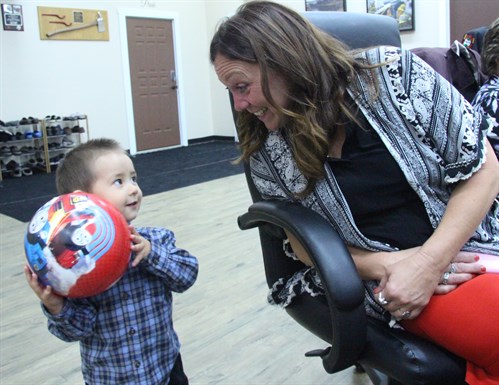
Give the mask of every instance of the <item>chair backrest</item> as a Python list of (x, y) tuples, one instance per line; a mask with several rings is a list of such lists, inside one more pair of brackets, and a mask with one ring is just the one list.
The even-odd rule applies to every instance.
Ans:
[(365, 13), (341, 12), (331, 12), (316, 11), (312, 12), (304, 12), (303, 15), (313, 24), (317, 27), (338, 39), (352, 49), (363, 48), (380, 45), (388, 45), (400, 47), (401, 43), (400, 34), (398, 24), (394, 18), (382, 15), (378, 15)]

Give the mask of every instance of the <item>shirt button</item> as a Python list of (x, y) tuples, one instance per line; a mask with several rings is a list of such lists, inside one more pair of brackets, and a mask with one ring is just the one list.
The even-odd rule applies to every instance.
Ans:
[(140, 361), (135, 361), (134, 364), (135, 367), (138, 368), (142, 365), (141, 364)]
[(136, 330), (132, 328), (129, 330), (129, 335), (134, 335), (136, 332)]

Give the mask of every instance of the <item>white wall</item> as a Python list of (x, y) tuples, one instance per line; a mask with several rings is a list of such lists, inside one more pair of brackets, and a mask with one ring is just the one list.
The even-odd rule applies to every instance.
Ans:
[(211, 96), (209, 100), (211, 109), (211, 116), (214, 129), (214, 135), (231, 136), (236, 135), (229, 103), (228, 92), (225, 88), (219, 81), (209, 61), (209, 47), (211, 39), (216, 30), (216, 28), (222, 19), (233, 14), (237, 8), (244, 1), (234, 0), (230, 1), (206, 0), (206, 14), (208, 22), (206, 32), (206, 47), (204, 56), (210, 68), (210, 74)]
[[(25, 25), (24, 32), (0, 31), (0, 85), (0, 119), (6, 121), (19, 119), (25, 116), (67, 115), (77, 112), (88, 114), (91, 137), (107, 136), (115, 138), (126, 148), (130, 148), (126, 102), (119, 20), (119, 11), (124, 9), (142, 12), (174, 13), (178, 15), (180, 29), (176, 32), (180, 37), (181, 58), (177, 58), (182, 66), (176, 70), (184, 83), (179, 85), (183, 96), (183, 128), (188, 139), (214, 135), (210, 104), (211, 97), (210, 74), (211, 70), (207, 56), (206, 15), (204, 1), (179, 0), (149, 1), (154, 7), (142, 7), (143, 0), (125, 1), (51, 1), (41, 2), (28, 0), (15, 2), (22, 5)], [(108, 11), (110, 41), (55, 41), (39, 40), (37, 6), (92, 9), (102, 9)]]
[[(131, 11), (166, 14), (171, 13), (178, 15), (178, 34), (181, 51), (180, 66), (177, 71), (183, 84), (179, 84), (183, 111), (182, 127), (186, 140), (218, 135), (225, 136), (235, 135), (226, 91), (217, 80), (209, 60), (209, 41), (220, 19), (234, 12), (244, 0), (185, 0), (71, 1), (54, 0), (43, 2), (31, 0), (16, 0), (15, 4), (22, 4), (25, 24), (24, 32), (0, 31), (0, 119), (4, 121), (14, 120), (29, 116), (66, 115), (77, 112), (88, 114), (91, 137), (107, 136), (115, 138), (126, 148), (131, 148), (129, 131), (133, 124), (127, 116), (127, 94), (122, 56), (122, 39), (119, 23), (119, 11)], [(108, 11), (110, 38), (109, 42), (81, 41), (55, 41), (39, 40), (37, 6), (72, 8), (101, 9)], [(420, 46), (437, 46), (446, 47), (449, 40), (448, 0), (415, 0), (415, 31), (403, 32), (402, 39), (405, 49)], [(347, 0), (347, 12), (366, 12), (366, 0)], [(305, 11), (305, 0), (279, 1), (299, 11)]]

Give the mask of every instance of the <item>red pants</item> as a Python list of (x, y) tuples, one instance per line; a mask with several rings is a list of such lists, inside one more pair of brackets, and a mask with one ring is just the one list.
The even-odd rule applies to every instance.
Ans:
[(420, 315), (415, 320), (405, 320), (401, 322), (404, 328), (413, 333), (428, 339), (467, 360), (466, 382), (471, 385), (499, 385), (499, 274), (483, 274), (461, 285), (456, 289), (445, 295), (434, 295), (430, 302)]

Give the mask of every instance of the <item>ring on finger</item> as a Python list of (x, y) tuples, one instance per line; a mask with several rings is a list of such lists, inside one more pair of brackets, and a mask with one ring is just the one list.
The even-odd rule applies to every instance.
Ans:
[(449, 273), (451, 274), (456, 273), (457, 269), (456, 270), (456, 265), (453, 261), (450, 265), (450, 268)]
[(381, 305), (384, 306), (388, 305), (389, 303), (389, 301), (384, 297), (383, 292), (380, 292), (378, 296), (378, 300)]
[(451, 273), (448, 271), (447, 271), (443, 274), (442, 285), (447, 285), (448, 283), (449, 278)]
[(405, 319), (407, 319), (411, 317), (411, 311), (404, 311), (402, 314), (402, 318)]

